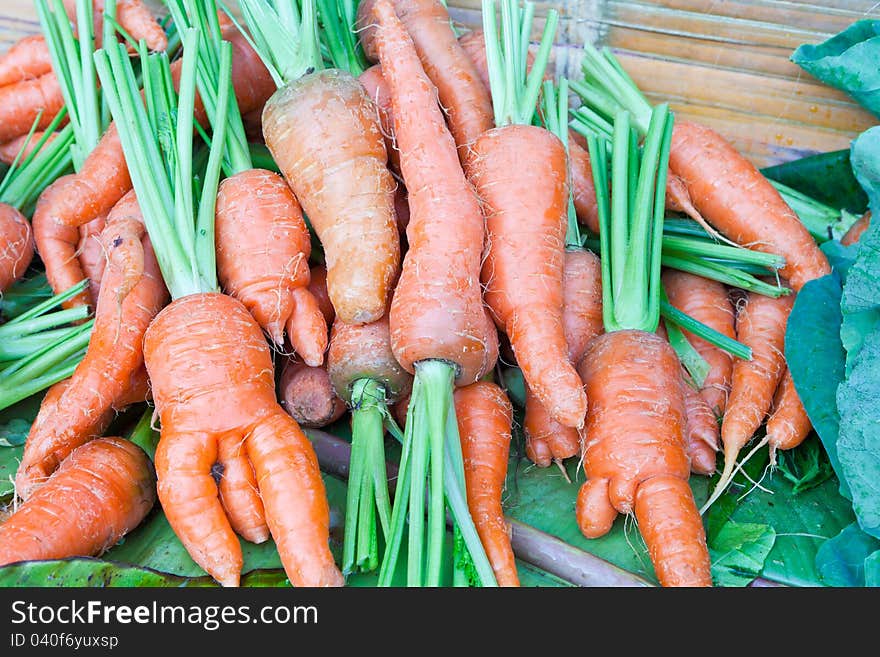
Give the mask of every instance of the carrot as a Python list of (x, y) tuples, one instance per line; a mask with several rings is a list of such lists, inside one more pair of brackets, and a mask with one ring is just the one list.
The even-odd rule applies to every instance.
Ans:
[(392, 353), (388, 316), (370, 324), (350, 325), (337, 319), (333, 324), (327, 361), (327, 369), (336, 394), (350, 404), (352, 415), (352, 467), (349, 477), (343, 552), (343, 572), (372, 571), (379, 565), (376, 519), (377, 511), (386, 541), (389, 535), (391, 515), (383, 439), (386, 427), (399, 434), (390, 419), (388, 404), (411, 392), (412, 376), (401, 367)]
[(349, 323), (369, 323), (384, 314), (393, 279), (399, 267), (399, 245), (393, 208), (394, 182), (386, 165), (388, 159), (376, 111), (363, 88), (348, 74), (335, 68), (307, 75), (282, 88), (267, 102), (263, 117), (264, 136), (268, 147), (312, 224), (324, 248), (328, 277), (328, 290), (338, 316)]
[[(477, 71), (458, 41), (451, 27), (449, 15), (445, 5), (438, 0), (394, 0), (395, 10), (413, 41), (424, 71), (437, 89), (440, 103), (444, 110), (462, 162), (465, 163), (470, 145), (484, 132), (493, 127), (491, 100), (487, 89), (481, 83)], [(358, 26), (363, 29), (358, 32), (366, 54), (374, 60), (377, 48), (374, 42), (376, 31), (369, 28), (374, 22), (372, 16), (373, 0), (363, 0), (358, 7)]]
[(167, 296), (149, 240), (144, 233), (140, 210), (133, 192), (127, 195), (112, 209), (101, 237), (107, 260), (93, 328), (87, 352), (57, 403), (42, 406), (30, 430), (15, 482), (21, 496), (27, 498), (32, 488), (47, 478), (72, 450), (94, 436), (94, 422), (114, 408), (131, 387), (132, 378), (143, 366), (142, 340), (147, 326), (166, 302)]
[(685, 378), (686, 372), (682, 371), (683, 379), (682, 384), (684, 395), (686, 423), (685, 428), (685, 436), (691, 471), (696, 474), (707, 475), (714, 473), (716, 464), (716, 455), (719, 445), (719, 425), (715, 414), (704, 398), (693, 388)]
[(871, 211), (868, 211), (851, 226), (841, 239), (841, 243), (848, 246), (859, 242), (860, 238), (870, 225), (871, 217)]
[(310, 275), (308, 261), (311, 251), (310, 238), (298, 204), (281, 176), (267, 170), (244, 168), (221, 183), (217, 199), (216, 220), (218, 275), (225, 291), (245, 304), (276, 345), (283, 346), (285, 329), (294, 348), (307, 365), (316, 367), (321, 364), (327, 345), (327, 326), (316, 300), (308, 289)]
[(681, 390), (681, 367), (674, 351), (660, 338), (643, 332), (622, 330), (605, 334), (595, 339), (579, 367), (590, 401), (585, 428), (586, 439), (583, 466), (588, 480), (580, 490), (577, 501), (577, 517), (582, 533), (590, 539), (606, 534), (618, 512), (634, 513), (662, 585), (702, 586), (711, 584), (708, 555), (702, 523), (687, 482), (690, 470), (684, 443), (685, 408)]
[(478, 382), (455, 391), (454, 398), (463, 457), (468, 504), (482, 543), (490, 561), (500, 587), (518, 587), (519, 581), (508, 527), (504, 519), (502, 508), (502, 495), (507, 473), (508, 457), (511, 438), (512, 407), (503, 390), (491, 382)]
[[(410, 220), (407, 230), (409, 247), (391, 304), (389, 317), (392, 350), (397, 361), (415, 376), (404, 441), (405, 458), (394, 500), (391, 532), (380, 570), (380, 585), (389, 585), (395, 570), (408, 510), (408, 584), (413, 585), (438, 585), (445, 527), (444, 499), (450, 491), (449, 503), (466, 552), (457, 563), (469, 553), (482, 584), (494, 583), (494, 575), (467, 510), (453, 491), (463, 488), (463, 472), (445, 466), (446, 423), (454, 417), (451, 386), (472, 384), (492, 368), (497, 357), (497, 335), (482, 303), (478, 281), (484, 232), (478, 201), (461, 168), (456, 145), (436, 101), (435, 91), (421, 64), (415, 46), (389, 0), (377, 0), (369, 23), (377, 22), (376, 47), (392, 101), (396, 139), (400, 149), (402, 175), (409, 193)], [(432, 473), (426, 531), (424, 506), (428, 467)], [(449, 449), (460, 454), (458, 441), (448, 440)], [(427, 560), (422, 554), (427, 539)]]
[[(728, 337), (735, 338), (734, 311), (724, 285), (689, 273), (667, 269), (662, 276), (664, 288), (672, 305), (688, 315)], [(709, 366), (709, 371), (699, 393), (718, 417), (724, 414), (730, 389), (733, 364), (733, 358), (729, 353), (686, 331), (682, 331), (686, 338)]]
[[(601, 278), (599, 258), (589, 251), (568, 249), (565, 253), (563, 284), (563, 309), (562, 320), (569, 361), (573, 364), (579, 363), (590, 341), (603, 331), (602, 318)], [(580, 452), (580, 438), (576, 429), (564, 426), (555, 421), (532, 393), (527, 388), (524, 425), (527, 455), (533, 462), (542, 467), (550, 466), (551, 460), (562, 460)]]
[(396, 175), (400, 175), (400, 156), (395, 143), (393, 130), (394, 122), (389, 92), (379, 65), (373, 65), (358, 76), (358, 80), (364, 88), (368, 96), (374, 103), (378, 112), (377, 116), (385, 143), (389, 169)]
[(798, 218), (763, 175), (722, 137), (709, 128), (694, 123), (678, 122), (675, 129), (669, 165), (682, 178), (697, 208), (715, 228), (739, 244), (757, 250), (782, 256), (787, 262), (781, 272), (796, 292), (808, 281), (829, 274), (830, 268), (827, 259)]
[(114, 437), (95, 440), (76, 449), (47, 482), (8, 519), (0, 527), (0, 565), (23, 561), (67, 558), (77, 556), (97, 556), (111, 547), (142, 521), (155, 502), (155, 474), (150, 460), (141, 448), (129, 441)]
[(302, 426), (309, 428), (319, 428), (329, 425), (343, 416), (346, 411), (346, 404), (334, 391), (327, 369), (322, 366), (310, 366), (292, 358), (288, 358), (283, 365), (278, 388), (280, 405)]
[(0, 203), (0, 234), (2, 241), (2, 247), (0, 247), (0, 294), (16, 280), (22, 276), (29, 265), (33, 256), (34, 249), (30, 223), (15, 207), (4, 203)]
[(800, 400), (794, 385), (790, 372), (786, 369), (776, 391), (773, 403), (773, 409), (766, 425), (766, 437), (773, 458), (777, 449), (787, 450), (799, 446), (806, 438), (812, 429), (812, 425)]
[[(32, 135), (26, 134), (18, 137), (5, 144), (0, 145), (0, 161), (6, 164), (11, 164), (21, 152), (21, 158), (27, 158), (33, 151), (36, 146), (44, 135), (44, 131), (36, 131)], [(46, 139), (43, 144), (43, 147), (55, 139), (57, 133), (52, 133)]]
[[(712, 495), (703, 507), (708, 508), (721, 494), (732, 478), (738, 453), (747, 444), (770, 411), (775, 392), (785, 372), (784, 343), (786, 322), (794, 301), (794, 294), (776, 299), (756, 294), (748, 294), (745, 302), (738, 310), (736, 322), (737, 339), (752, 348), (752, 360), (736, 360), (733, 365), (731, 389), (721, 428), (721, 435), (725, 463), (721, 476)], [(766, 437), (761, 444), (766, 443)]]
[[(115, 19), (128, 33), (136, 41), (144, 39), (148, 48), (154, 51), (164, 51), (167, 46), (167, 37), (149, 8), (140, 0), (115, 0)], [(101, 45), (100, 36), (102, 32), (101, 27), (106, 4), (105, 0), (92, 0), (93, 9), (94, 31), (98, 37), (98, 45)], [(77, 0), (64, 0), (64, 7), (71, 20), (75, 21)]]
[(217, 480), (218, 493), (222, 504), (233, 530), (247, 541), (258, 544), (269, 540), (270, 534), (253, 467), (248, 457), (244, 440), (240, 437), (232, 434), (218, 438), (217, 453), (217, 460), (212, 472)]
[[(196, 61), (212, 43), (200, 43), (198, 27), (183, 30), (184, 51), (180, 95), (158, 85), (147, 87), (153, 91), (144, 107), (134, 90), (135, 75), (124, 47), (111, 43), (96, 54), (96, 65), (111, 112), (121, 129), (120, 138), (138, 198), (151, 209), (147, 228), (163, 266), (162, 273), (174, 301), (155, 317), (144, 335), (144, 357), (162, 430), (155, 457), (159, 498), (171, 526), (194, 560), (221, 584), (233, 587), (239, 583), (243, 556), (212, 473), (220, 453), (220, 439), (243, 442), (253, 472), (267, 524), (292, 585), (342, 585), (342, 577), (329, 550), (329, 507), (314, 451), (299, 427), (276, 402), (272, 357), (260, 327), (240, 301), (217, 292), (214, 229), (217, 190), (223, 153), (234, 156), (225, 139), (231, 95), (232, 48), (228, 42), (215, 43), (219, 66), (215, 75), (198, 74), (200, 87), (214, 100), (208, 112), (213, 131), (207, 168), (196, 190), (198, 204), (188, 202), (181, 186), (191, 189), (192, 120), (197, 72)], [(167, 59), (154, 54), (141, 61), (144, 78), (155, 81), (171, 75)], [(167, 161), (171, 153), (178, 154), (171, 171), (149, 163)], [(158, 134), (159, 116), (163, 117), (162, 137)]]
[[(104, 250), (100, 240), (100, 235), (105, 226), (107, 217), (99, 214), (95, 219), (79, 227), (80, 238), (77, 251), (79, 263), (83, 275), (89, 279), (89, 288), (91, 299), (97, 301), (99, 294), (101, 281), (106, 262)], [(73, 273), (71, 279), (75, 278)]]
[(0, 87), (0, 143), (5, 143), (27, 133), (36, 120), (37, 129), (44, 129), (49, 125), (63, 106), (64, 102), (58, 81), (53, 73), (47, 73), (36, 78), (27, 79), (8, 85)]
[(328, 327), (332, 326), (335, 318), (335, 310), (329, 297), (327, 286), (327, 271), (325, 266), (321, 265), (316, 265), (310, 268), (310, 278), (308, 286), (308, 290), (315, 299)]
[(400, 233), (401, 237), (405, 238), (406, 234), (406, 230), (409, 223), (410, 215), (408, 200), (408, 196), (407, 189), (400, 183), (395, 191), (394, 202), (397, 227)]
[(11, 46), (0, 58), (0, 87), (10, 85), (25, 80), (37, 78), (52, 71), (51, 60), (46, 42), (42, 35), (30, 35), (20, 39)]
[[(497, 127), (481, 135), (471, 147), (468, 168), (469, 177), (481, 200), (486, 221), (487, 245), (481, 275), (487, 304), (510, 339), (518, 363), (530, 390), (561, 425), (577, 428), (583, 424), (587, 401), (576, 372), (568, 357), (562, 320), (564, 249), (569, 195), (566, 151), (561, 141), (548, 130), (529, 125), (535, 108), (534, 104), (518, 98), (515, 90), (498, 87), (493, 98), (514, 98), (516, 107), (500, 100), (496, 108)], [(543, 65), (533, 67), (530, 77), (540, 79), (544, 69)], [(531, 153), (530, 166), (521, 166), (522, 153)], [(498, 82), (502, 80), (499, 67)]]

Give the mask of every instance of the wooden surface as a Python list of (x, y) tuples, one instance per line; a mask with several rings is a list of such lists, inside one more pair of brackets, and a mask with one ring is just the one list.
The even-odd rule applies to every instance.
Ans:
[[(698, 120), (716, 128), (761, 167), (818, 152), (847, 148), (851, 138), (877, 121), (843, 94), (817, 83), (787, 59), (798, 44), (819, 42), (861, 18), (880, 18), (880, 3), (872, 0), (567, 0), (559, 2), (537, 2), (535, 37), (539, 34), (548, 7), (558, 7), (561, 17), (553, 59), (558, 72), (573, 78), (580, 77), (580, 44), (587, 41), (612, 47), (632, 76), (653, 101), (669, 100), (680, 117)], [(0, 53), (21, 36), (39, 31), (32, 0), (0, 0)], [(480, 0), (449, 0), (450, 12), (458, 24), (474, 27), (480, 24)]]

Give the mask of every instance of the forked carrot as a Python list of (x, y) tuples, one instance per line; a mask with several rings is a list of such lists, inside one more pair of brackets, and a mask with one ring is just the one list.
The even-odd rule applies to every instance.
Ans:
[(29, 35), (15, 42), (0, 58), (0, 87), (10, 85), (24, 80), (37, 78), (52, 71), (52, 65), (46, 41), (42, 35)]

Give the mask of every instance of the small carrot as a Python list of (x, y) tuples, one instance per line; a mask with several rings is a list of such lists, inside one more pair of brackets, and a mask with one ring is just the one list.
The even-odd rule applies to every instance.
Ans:
[(86, 355), (78, 366), (57, 404), (42, 407), (30, 430), (16, 478), (16, 483), (20, 496), (27, 498), (32, 488), (47, 478), (74, 448), (93, 437), (94, 422), (112, 409), (131, 387), (131, 379), (143, 366), (142, 342), (145, 330), (168, 299), (149, 240), (145, 234), (139, 207), (132, 191), (118, 203), (108, 217), (107, 225), (102, 233), (102, 243), (108, 258), (101, 293), (98, 299), (95, 322)]
[(373, 65), (358, 76), (358, 80), (364, 88), (368, 96), (374, 103), (378, 112), (377, 116), (385, 143), (389, 168), (392, 172), (399, 176), (400, 172), (400, 156), (394, 138), (393, 128), (394, 124), (390, 95), (379, 65)]
[[(671, 305), (729, 338), (736, 338), (734, 311), (724, 285), (689, 273), (673, 270), (666, 270), (662, 276), (663, 285)], [(686, 338), (709, 366), (709, 371), (700, 390), (700, 394), (712, 410), (720, 417), (724, 414), (730, 389), (733, 365), (733, 358), (729, 353), (684, 330), (683, 332)]]
[[(21, 152), (21, 158), (27, 158), (33, 151), (44, 135), (44, 131), (36, 131), (32, 135), (26, 134), (20, 136), (7, 143), (0, 145), (0, 161), (6, 164), (11, 164)], [(56, 138), (57, 134), (52, 132), (43, 143), (43, 148)]]
[(335, 310), (329, 297), (327, 289), (327, 271), (325, 266), (321, 265), (316, 265), (310, 268), (310, 280), (308, 286), (308, 290), (315, 299), (328, 327), (332, 326), (335, 318)]
[(16, 280), (22, 276), (32, 260), (34, 249), (30, 223), (17, 209), (10, 205), (0, 202), (0, 238), (2, 242), (0, 249), (0, 294)]
[[(77, 251), (79, 263), (82, 273), (89, 281), (89, 290), (92, 301), (96, 302), (99, 296), (100, 286), (106, 262), (104, 249), (100, 240), (100, 236), (106, 224), (107, 216), (99, 215), (89, 222), (79, 227), (80, 238)], [(77, 273), (72, 273), (70, 279), (76, 278)]]
[(871, 211), (868, 211), (851, 226), (841, 239), (841, 243), (847, 246), (858, 242), (865, 231), (869, 228), (871, 219)]
[(50, 72), (35, 78), (27, 79), (8, 85), (0, 87), (0, 143), (6, 143), (27, 133), (36, 120), (37, 129), (45, 129), (63, 107), (64, 102), (58, 81), (54, 74)]
[(731, 388), (722, 424), (721, 433), (725, 463), (721, 476), (712, 495), (703, 507), (707, 508), (720, 496), (732, 478), (740, 450), (747, 444), (770, 411), (776, 389), (785, 371), (784, 342), (786, 322), (794, 301), (794, 295), (785, 296), (775, 299), (761, 295), (750, 293), (738, 311), (736, 322), (737, 339), (752, 348), (752, 360), (736, 360), (733, 365)]
[(691, 471), (696, 474), (707, 475), (714, 473), (716, 465), (716, 453), (719, 447), (719, 436), (720, 428), (715, 414), (704, 398), (685, 380), (686, 372), (682, 371), (683, 378), (682, 385), (684, 393), (686, 423), (685, 430), (685, 436)]
[[(493, 127), (491, 100), (487, 89), (481, 84), (477, 71), (459, 43), (451, 27), (450, 18), (445, 5), (439, 0), (394, 0), (395, 10), (413, 41), (424, 71), (437, 89), (440, 103), (446, 114), (450, 130), (458, 147), (461, 160), (464, 164), (471, 144), (484, 132)], [(358, 26), (365, 29), (360, 32), (360, 38), (367, 56), (375, 60), (376, 46), (372, 43), (376, 32), (370, 28), (374, 23), (371, 12), (374, 4), (373, 0), (364, 0), (358, 7)]]
[(76, 448), (43, 486), (0, 526), (0, 565), (23, 561), (67, 558), (77, 556), (97, 556), (115, 544), (142, 521), (155, 502), (155, 475), (151, 462), (143, 450), (132, 442), (119, 438), (101, 438)]
[[(136, 41), (144, 39), (148, 48), (154, 51), (164, 51), (167, 46), (167, 37), (151, 11), (141, 0), (115, 0), (115, 19), (119, 24)], [(99, 36), (98, 45), (100, 45), (101, 27), (105, 10), (106, 0), (92, 0), (93, 10), (94, 28), (95, 34)], [(77, 0), (64, 0), (64, 7), (70, 19), (75, 21)]]
[(500, 587), (518, 587), (519, 582), (509, 529), (503, 516), (502, 495), (507, 473), (509, 449), (511, 439), (512, 407), (503, 390), (493, 383), (481, 381), (455, 391), (454, 398), (464, 465), (468, 506)]
[(29, 35), (15, 42), (0, 58), (0, 87), (10, 85), (25, 80), (37, 78), (52, 71), (52, 65), (46, 41), (42, 35)]
[(244, 440), (233, 434), (218, 438), (217, 459), (214, 469), (220, 499), (233, 530), (247, 541), (258, 544), (269, 540), (270, 534), (253, 467), (249, 461)]
[(278, 387), (278, 395), (280, 404), (297, 422), (301, 426), (308, 428), (319, 428), (329, 425), (343, 416), (346, 411), (346, 404), (334, 391), (329, 374), (325, 366), (310, 366), (293, 358), (287, 358), (282, 368), (281, 375)]
[(766, 425), (766, 439), (770, 446), (771, 454), (775, 454), (776, 449), (788, 450), (800, 445), (809, 434), (812, 429), (812, 425), (795, 388), (790, 372), (786, 369), (777, 388), (773, 403), (773, 409)]

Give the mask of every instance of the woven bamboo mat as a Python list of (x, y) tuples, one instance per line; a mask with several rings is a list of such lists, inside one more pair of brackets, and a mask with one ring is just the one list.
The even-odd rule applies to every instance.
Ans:
[[(558, 2), (536, 2), (535, 36), (539, 35), (548, 8), (557, 7), (561, 17), (553, 59), (557, 72), (576, 78), (580, 76), (580, 45), (586, 41), (612, 47), (632, 76), (653, 101), (669, 100), (679, 116), (704, 122), (721, 132), (760, 167), (818, 152), (847, 148), (852, 137), (877, 121), (844, 95), (817, 83), (787, 59), (798, 44), (821, 41), (862, 17), (880, 18), (880, 3), (872, 0), (565, 0)], [(0, 0), (0, 53), (14, 41), (39, 29), (32, 0)], [(480, 24), (480, 0), (449, 0), (450, 12), (457, 23), (472, 27)], [(158, 7), (158, 0), (147, 0)]]

